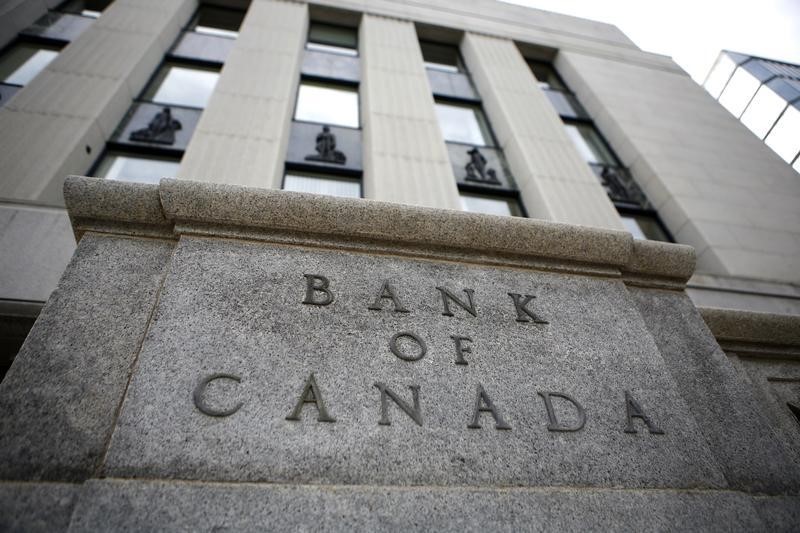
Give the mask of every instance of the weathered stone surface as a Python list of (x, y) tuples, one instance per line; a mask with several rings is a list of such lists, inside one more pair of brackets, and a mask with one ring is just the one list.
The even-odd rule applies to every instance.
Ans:
[[(644, 487), (718, 487), (726, 485), (621, 280), (584, 277), (241, 242), (183, 237), (178, 245), (109, 449), (105, 471), (108, 476), (358, 484), (578, 485)], [(562, 392), (576, 399), (586, 409), (586, 426), (575, 432), (548, 431), (547, 413), (540, 392)], [(411, 406), (412, 385), (419, 386), (422, 426), (387, 399), (389, 425), (381, 425), (381, 394), (375, 383), (382, 383)], [(389, 351), (389, 339), (398, 332), (413, 332), (427, 344), (426, 356), (407, 362)], [(316, 407), (306, 403), (297, 422), (289, 419), (312, 372), (332, 422), (319, 422)], [(325, 306), (302, 304), (308, 296), (304, 273), (327, 276), (335, 301)], [(497, 430), (490, 412), (480, 414), (481, 429), (470, 429), (479, 383), (512, 430)], [(241, 378), (214, 380), (199, 396), (213, 410), (230, 410), (243, 403), (233, 415), (221, 417), (204, 415), (192, 401), (200, 380), (219, 372)], [(665, 434), (650, 433), (640, 419), (632, 421), (638, 433), (626, 433), (626, 390)], [(466, 301), (465, 289), (473, 289), (477, 318), (451, 302), (452, 316), (444, 316), (439, 285)], [(527, 307), (548, 324), (519, 321), (509, 292), (536, 296)], [(394, 312), (390, 298), (381, 299), (382, 310), (370, 310), (387, 279), (408, 313)], [(563, 426), (577, 424), (575, 408), (557, 396), (551, 400)], [(467, 365), (456, 364), (455, 335), (470, 337)], [(419, 348), (400, 338), (400, 348), (414, 358)], [(311, 291), (314, 301), (326, 300), (324, 291)]]
[(80, 489), (79, 485), (56, 483), (42, 483), (0, 482), (0, 532), (38, 532), (47, 533), (67, 530), (72, 512)]
[(723, 491), (689, 491), (582, 489), (521, 489), (406, 487), (374, 487), (184, 483), (176, 482), (92, 481), (76, 508), (70, 531), (148, 530), (169, 531), (280, 531), (288, 530), (361, 531), (609, 531), (755, 531), (764, 529), (747, 495)]
[(744, 381), (723, 352), (686, 294), (678, 292), (631, 288), (631, 293), (667, 364), (669, 372), (674, 376), (681, 394), (686, 400), (704, 438), (708, 443), (732, 488), (774, 493), (800, 489), (800, 469), (769, 424), (766, 416), (759, 412), (759, 403), (751, 386)]
[(87, 234), (81, 240), (76, 254), (36, 323), (0, 387), (0, 479), (35, 480), (83, 480), (94, 472), (106, 447), (157, 292), (174, 244), (160, 241), (109, 237)]
[(765, 529), (775, 533), (782, 532), (796, 532), (800, 524), (800, 496), (777, 496), (775, 497), (753, 497), (753, 504), (758, 514), (765, 524)]

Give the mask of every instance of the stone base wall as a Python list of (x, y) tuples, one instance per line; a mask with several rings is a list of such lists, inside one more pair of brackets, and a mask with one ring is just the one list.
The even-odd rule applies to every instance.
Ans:
[[(791, 530), (800, 518), (800, 426), (792, 428), (794, 380), (800, 365), (795, 319), (703, 312), (718, 338), (730, 339), (721, 347), (684, 290), (695, 264), (691, 247), (633, 240), (628, 233), (530, 220), (166, 179), (156, 186), (70, 177), (64, 193), (78, 242), (76, 253), (0, 388), (0, 496), (3, 530), (261, 530), (265, 529), (558, 530), (615, 529)], [(764, 388), (753, 376), (761, 376), (778, 388)]]

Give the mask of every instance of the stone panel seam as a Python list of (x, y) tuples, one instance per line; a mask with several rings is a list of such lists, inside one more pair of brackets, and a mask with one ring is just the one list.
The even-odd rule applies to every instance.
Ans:
[(133, 359), (128, 371), (127, 380), (122, 394), (113, 416), (113, 421), (112, 428), (107, 437), (103, 449), (103, 454), (97, 464), (92, 477), (99, 477), (104, 469), (113, 436), (117, 428), (120, 415), (127, 396), (131, 381), (136, 372), (142, 347), (149, 331), (155, 311), (160, 303), (161, 295), (163, 289), (169, 272), (169, 267), (172, 263), (178, 246), (173, 246), (169, 259), (163, 266), (163, 273), (151, 308), (140, 339), (139, 339)]

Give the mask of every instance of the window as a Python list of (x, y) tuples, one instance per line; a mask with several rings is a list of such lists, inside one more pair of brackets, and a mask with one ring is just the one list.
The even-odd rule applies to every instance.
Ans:
[(593, 126), (585, 124), (565, 123), (565, 128), (567, 133), (586, 162), (593, 164), (607, 164), (620, 166)]
[(359, 110), (358, 93), (356, 88), (343, 85), (328, 84), (303, 80), (300, 85), (296, 109), (294, 118), (297, 120), (315, 122), (328, 125), (335, 125), (355, 128), (359, 128)]
[(361, 185), (359, 179), (303, 172), (289, 171), (285, 174), (283, 188), (285, 190), (342, 197), (346, 197), (357, 198), (361, 197)]
[(58, 56), (60, 48), (31, 43), (21, 42), (14, 45), (4, 53), (0, 61), (0, 81), (5, 84), (20, 86), (26, 85), (52, 61)]
[(482, 146), (489, 146), (494, 144), (487, 122), (479, 106), (437, 101), (435, 105), (435, 109), (443, 137), (447, 141)]
[(200, 34), (232, 38), (238, 37), (238, 32), (244, 17), (244, 12), (236, 10), (222, 8), (205, 5), (202, 5), (198, 10), (195, 16), (190, 23), (188, 29)]
[(504, 216), (523, 216), (522, 210), (516, 198), (509, 198), (461, 192), (460, 197), (463, 211)]
[(351, 56), (357, 56), (357, 34), (355, 29), (344, 27), (312, 22), (309, 27), (309, 33), (306, 45), (306, 49)]
[(543, 90), (553, 106), (562, 118), (588, 119), (588, 115), (586, 113), (555, 71), (548, 63), (532, 62), (528, 63), (537, 81), (538, 86)]
[(656, 216), (651, 214), (631, 213), (620, 213), (621, 220), (626, 230), (632, 234), (635, 239), (663, 241), (670, 242), (671, 240)]
[(789, 105), (770, 132), (765, 141), (772, 149), (786, 161), (791, 164), (797, 156), (800, 149), (800, 111), (793, 105)]
[(142, 99), (156, 103), (168, 105), (176, 105), (199, 108), (205, 107), (216, 85), (219, 75), (218, 71), (194, 66), (182, 65), (171, 63), (166, 63), (159, 70), (143, 94)]
[(759, 87), (760, 81), (743, 68), (738, 68), (734, 73), (721, 95), (719, 101), (727, 110), (738, 118), (742, 113)]
[(69, 0), (61, 5), (58, 9), (60, 12), (81, 15), (87, 17), (96, 18), (100, 17), (101, 13), (106, 9), (111, 2), (111, 0)]
[(786, 107), (786, 102), (782, 98), (766, 85), (762, 85), (756, 93), (752, 100), (743, 114), (741, 120), (747, 127), (761, 139), (765, 137)]
[(705, 89), (715, 98), (719, 98), (720, 95), (728, 82), (736, 67), (736, 65), (732, 59), (723, 53), (719, 57), (712, 70), (709, 74), (704, 84)]
[(464, 72), (465, 70), (461, 61), (460, 56), (456, 47), (426, 42), (420, 42), (421, 49), (425, 67), (446, 72), (455, 73)]
[(108, 152), (101, 160), (94, 173), (97, 177), (109, 179), (148, 183), (158, 183), (162, 177), (171, 177), (176, 175), (180, 164), (179, 160), (172, 158)]

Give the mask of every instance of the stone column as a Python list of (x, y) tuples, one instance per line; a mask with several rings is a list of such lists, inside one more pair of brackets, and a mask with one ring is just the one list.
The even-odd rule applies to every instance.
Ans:
[(454, 209), (461, 209), (457, 188), (442, 135), (435, 115), (433, 98), (427, 79), (416, 33), (411, 22), (364, 14), (360, 28), (360, 46), (362, 73), (361, 95), (364, 148), (364, 197), (407, 204)]
[(132, 100), (141, 90), (196, 7), (196, 0), (167, 0), (143, 5), (135, 0), (115, 0), (81, 36), (64, 48), (56, 59), (0, 110), (0, 131), (15, 132), (0, 139), (0, 166), (3, 170), (3, 179), (0, 183), (0, 199), (63, 206), (62, 187), (65, 175), (85, 173), (103, 150), (105, 141), (109, 138), (128, 109)]
[(576, 52), (561, 52), (557, 58), (556, 66), (655, 207), (677, 241), (694, 246), (698, 253), (698, 272), (793, 282), (800, 282), (800, 181), (795, 171), (712, 98), (676, 65), (659, 67)]
[(195, 130), (182, 161), (179, 173), (181, 177), (200, 181), (219, 182), (266, 188), (280, 188), (287, 145), (308, 22), (307, 4), (272, 0), (255, 0), (251, 4), (240, 30), (237, 41), (224, 66), (215, 90)]
[[(81, 36), (65, 47), (54, 61), (0, 109), (0, 130), (8, 133), (0, 138), (0, 263), (0, 271), (17, 274), (0, 284), (0, 299), (44, 301), (55, 286), (75, 247), (67, 215), (63, 209), (62, 184), (68, 174), (85, 174), (103, 151), (106, 142), (128, 110), (134, 97), (139, 94), (197, 5), (196, 0), (171, 0), (143, 3), (136, 0), (115, 0)], [(45, 10), (44, 2), (31, 1), (18, 8)], [(22, 29), (4, 19), (0, 32)], [(35, 13), (26, 11), (27, 22)], [(16, 11), (5, 15), (14, 19)]]
[(520, 190), (523, 201), (531, 217), (561, 222), (614, 229), (623, 229), (620, 220), (606, 193), (590, 169), (580, 156), (565, 131), (562, 122), (545, 95), (538, 87), (535, 79), (513, 41), (484, 35), (466, 33), (460, 49), (483, 101), (484, 108)]

